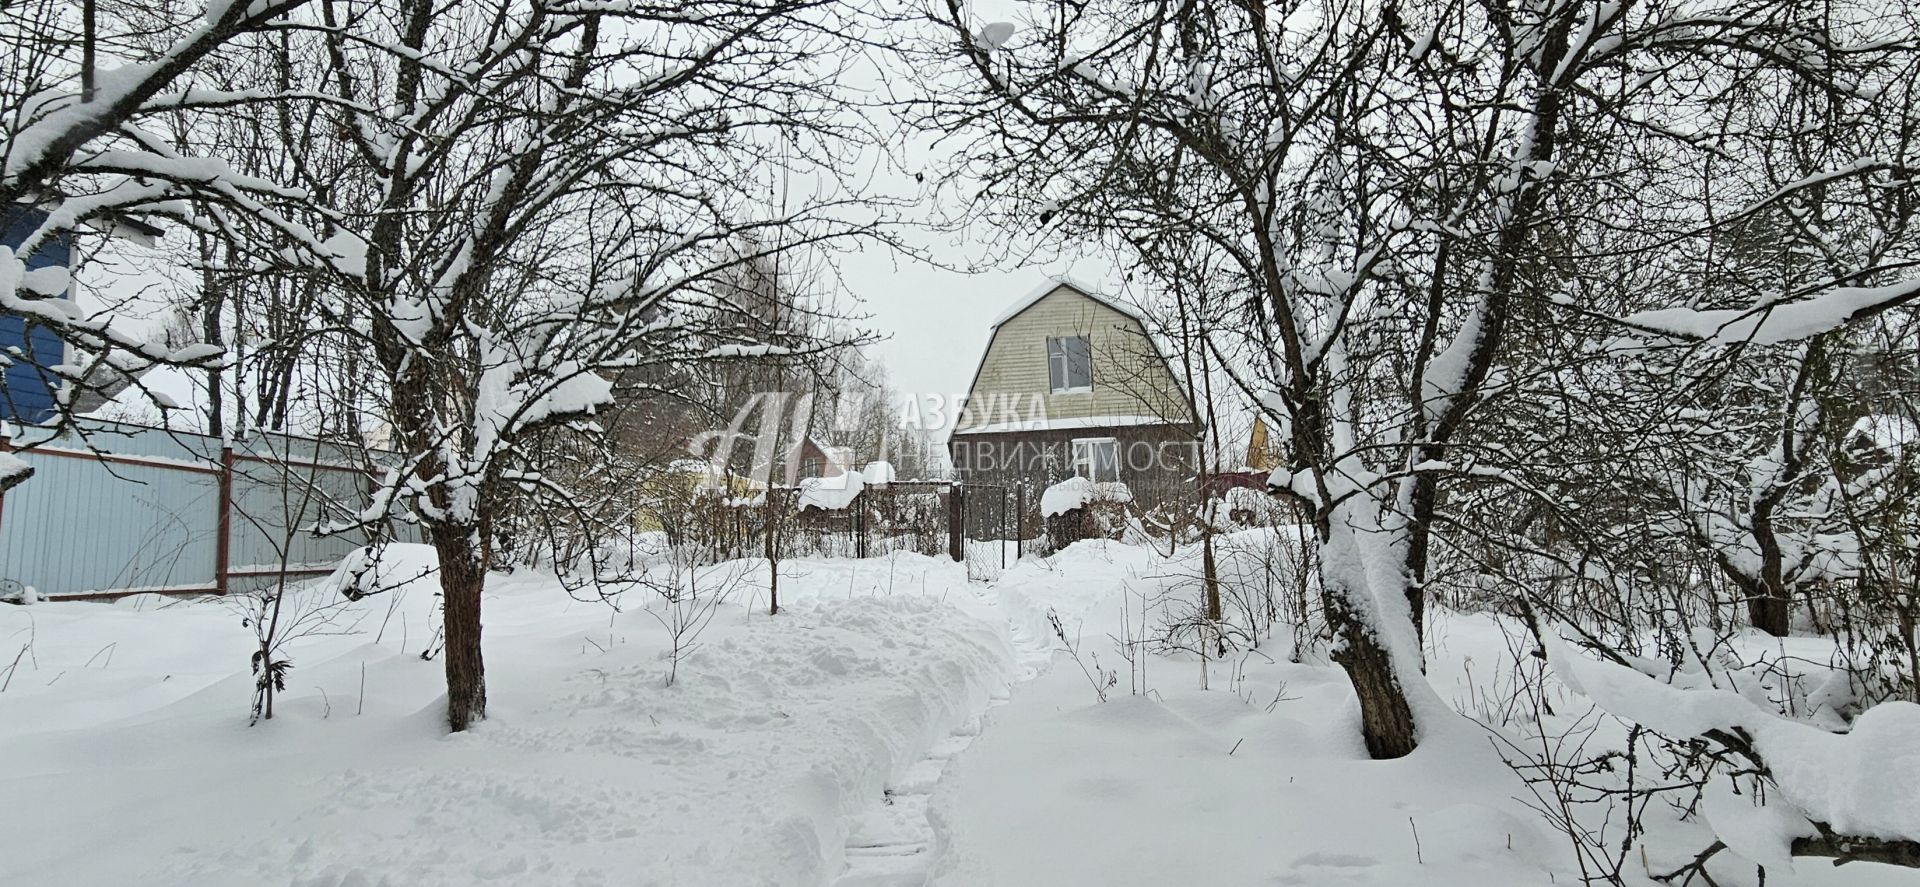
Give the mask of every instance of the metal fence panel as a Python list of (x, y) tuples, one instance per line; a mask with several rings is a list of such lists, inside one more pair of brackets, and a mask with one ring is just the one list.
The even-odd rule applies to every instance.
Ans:
[[(320, 537), (313, 532), (315, 525), (350, 521), (360, 513), (374, 484), (366, 452), (323, 442), (277, 435), (256, 435), (236, 444), (231, 458), (223, 462), (221, 439), (113, 423), (90, 423), (57, 439), (29, 426), (13, 445), (35, 447), (18, 455), (37, 469), (33, 478), (0, 497), (0, 577), (17, 580), (55, 596), (139, 590), (214, 591), (223, 579), (220, 540), (223, 463), (229, 470), (225, 574), (234, 590), (269, 584), (284, 574), (307, 575), (327, 569), (370, 537), (358, 531)], [(417, 542), (417, 530), (395, 521), (390, 538)]]
[(0, 577), (15, 579), (49, 594), (68, 594), (105, 589), (201, 587), (212, 591), (215, 581), (218, 478), (215, 473), (155, 464), (106, 463), (73, 452), (24, 454), (23, 458), (36, 469), (35, 477), (6, 493), (0, 516)]

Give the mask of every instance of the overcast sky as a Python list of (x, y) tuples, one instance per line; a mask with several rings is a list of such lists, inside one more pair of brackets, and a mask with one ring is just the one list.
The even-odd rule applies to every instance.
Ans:
[[(869, 350), (886, 365), (894, 386), (906, 395), (963, 394), (988, 340), (989, 324), (1011, 303), (1031, 292), (1050, 276), (1069, 275), (1079, 282), (1111, 292), (1118, 281), (1112, 262), (1097, 254), (1029, 261), (1020, 257), (1035, 245), (1036, 231), (1001, 232), (977, 223), (966, 227), (964, 236), (952, 232), (908, 231), (908, 241), (947, 269), (877, 246), (840, 262), (846, 285), (862, 303), (857, 310), (871, 315), (866, 327), (888, 338)], [(907, 135), (908, 146), (894, 146), (909, 169), (899, 169), (869, 150), (852, 177), (889, 197), (906, 198), (921, 190), (912, 179), (915, 171), (933, 172), (941, 166), (932, 137)], [(898, 72), (899, 59), (873, 52), (850, 72), (853, 91), (902, 98), (910, 88)], [(1013, 18), (1017, 4), (1003, 0), (975, 0), (970, 5), (978, 21), (989, 22)], [(943, 205), (924, 204), (903, 214), (906, 221), (957, 217), (967, 209), (949, 200)], [(878, 128), (896, 135), (910, 133), (911, 124), (896, 120)]]
[[(1011, 303), (1031, 292), (1050, 276), (1064, 274), (1097, 286), (1107, 282), (1112, 265), (1094, 256), (1025, 266), (1016, 260), (990, 264), (975, 274), (948, 270), (878, 248), (848, 260), (843, 267), (849, 287), (864, 301), (859, 309), (871, 315), (867, 327), (889, 338), (870, 349), (886, 366), (894, 384), (903, 394), (963, 394), (988, 340), (989, 324)], [(942, 262), (955, 263), (978, 256), (979, 247), (949, 244), (928, 247)]]
[[(1111, 260), (1097, 253), (1057, 259), (1051, 250), (1034, 260), (1023, 258), (1039, 236), (1037, 231), (1000, 232), (976, 222), (962, 234), (912, 228), (923, 220), (960, 215), (967, 208), (949, 203), (909, 207), (900, 213), (904, 238), (939, 264), (935, 265), (877, 243), (836, 259), (846, 289), (859, 303), (841, 310), (866, 317), (861, 327), (884, 338), (867, 351), (885, 365), (894, 387), (902, 393), (922, 396), (963, 394), (988, 340), (989, 323), (1012, 303), (1054, 276), (1064, 275), (1110, 294), (1117, 291), (1118, 278)], [(158, 264), (174, 260), (167, 251), (185, 249), (186, 239), (176, 233), (157, 254), (117, 245), (81, 278), (82, 302), (118, 303), (124, 322), (140, 327), (155, 326), (164, 298)], [(908, 198), (923, 190), (912, 176), (869, 149), (836, 173), (848, 181), (860, 181), (867, 191), (893, 198)], [(884, 69), (899, 62), (874, 53), (852, 72), (854, 90), (878, 99), (905, 86), (897, 72)], [(911, 164), (921, 171), (933, 172), (929, 138), (909, 136)], [(982, 20), (1009, 15), (1008, 3), (987, 0)], [(897, 121), (875, 131), (902, 134), (910, 129)], [(876, 108), (851, 108), (848, 113), (871, 115)]]

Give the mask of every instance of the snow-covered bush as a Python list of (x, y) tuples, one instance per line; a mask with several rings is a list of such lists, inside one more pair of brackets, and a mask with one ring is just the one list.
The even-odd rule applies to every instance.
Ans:
[(1226, 530), (1253, 527), (1272, 527), (1292, 522), (1295, 518), (1293, 511), (1287, 504), (1263, 489), (1236, 486), (1227, 488), (1224, 492), (1222, 506), (1217, 512), (1222, 521), (1221, 529)]
[(1686, 809), (1697, 809), (1716, 841), (1676, 875), (1703, 872), (1707, 860), (1726, 850), (1768, 869), (1792, 871), (1795, 857), (1829, 857), (1839, 862), (1862, 860), (1920, 867), (1920, 728), (1920, 704), (1901, 700), (1884, 702), (1848, 718), (1852, 695), (1845, 672), (1774, 656), (1742, 657), (1737, 639), (1703, 632), (1692, 643), (1693, 657), (1680, 668), (1600, 650), (1606, 661), (1593, 659), (1551, 633), (1542, 638), (1558, 677), (1607, 713), (1632, 723), (1634, 732), (1660, 738), (1663, 792), (1680, 791)]
[(1133, 494), (1126, 484), (1118, 482), (1096, 482), (1083, 477), (1072, 477), (1048, 487), (1042, 493), (1039, 504), (1046, 530), (1045, 547), (1047, 551), (1057, 551), (1079, 540), (1094, 538), (1117, 538), (1128, 526), (1128, 506), (1133, 500)]
[(644, 572), (669, 558), (674, 547), (666, 531), (629, 532), (611, 535), (598, 541), (591, 556), (591, 562), (580, 565), (579, 569), (611, 580)]

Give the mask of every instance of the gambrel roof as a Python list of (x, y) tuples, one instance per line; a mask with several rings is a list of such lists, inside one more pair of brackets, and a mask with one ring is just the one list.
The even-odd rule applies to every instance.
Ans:
[[(1093, 302), (1118, 314), (1135, 329), (1150, 350), (1151, 358), (1159, 363), (1191, 422), (1198, 422), (1198, 414), (1189, 392), (1178, 387), (1172, 368), (1158, 342), (1149, 333), (1146, 319), (1140, 310), (1065, 277), (1050, 277), (1041, 285), (1010, 304), (990, 325), (991, 332), (967, 389), (967, 399), (970, 404), (979, 391), (982, 374), (994, 352), (1005, 325), (1055, 294), (1066, 292)], [(1180, 420), (1139, 414), (1137, 409), (1110, 409), (1095, 414), (1053, 417), (1038, 423), (1024, 422), (1004, 427), (994, 423), (954, 430), (953, 435), (996, 433), (1011, 431), (1059, 430), (1169, 424), (1184, 424)]]

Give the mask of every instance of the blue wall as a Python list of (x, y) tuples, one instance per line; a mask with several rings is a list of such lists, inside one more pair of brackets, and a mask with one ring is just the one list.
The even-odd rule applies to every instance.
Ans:
[[(4, 378), (4, 395), (0, 397), (0, 419), (29, 423), (43, 422), (52, 417), (56, 409), (56, 381), (40, 369), (65, 362), (65, 342), (50, 329), (38, 324), (30, 324), (17, 315), (0, 311), (0, 350), (12, 363), (0, 370)], [(0, 208), (0, 245), (17, 246), (46, 219), (46, 214), (38, 209), (16, 206)], [(26, 263), (29, 270), (51, 266), (70, 267), (71, 237), (64, 234), (57, 239), (43, 244)]]

